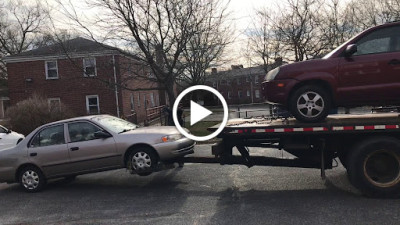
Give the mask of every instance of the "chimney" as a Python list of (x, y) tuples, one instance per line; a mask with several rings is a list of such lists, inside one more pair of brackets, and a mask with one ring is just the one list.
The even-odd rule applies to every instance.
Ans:
[(218, 71), (217, 68), (215, 68), (215, 67), (211, 69), (211, 74), (217, 74)]
[(275, 59), (275, 62), (276, 66), (281, 66), (283, 62), (283, 61), (282, 57), (279, 57)]
[(156, 54), (156, 62), (158, 66), (163, 67), (164, 67), (163, 49), (161, 45), (157, 45), (155, 48)]
[(240, 69), (244, 68), (243, 65), (231, 65), (231, 69), (233, 70)]

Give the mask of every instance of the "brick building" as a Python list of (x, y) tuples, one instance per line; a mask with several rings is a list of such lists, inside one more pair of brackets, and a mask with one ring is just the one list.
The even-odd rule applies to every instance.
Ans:
[[(266, 73), (262, 66), (258, 66), (254, 67), (244, 68), (243, 65), (232, 65), (230, 70), (223, 71), (219, 71), (215, 68), (213, 68), (211, 74), (207, 78), (206, 85), (210, 86), (218, 90), (223, 96), (227, 102), (227, 104), (244, 104), (261, 103), (265, 101), (265, 100), (262, 94), (262, 88), (261, 84), (263, 81)], [(281, 58), (278, 58), (269, 68), (268, 70), (271, 70), (284, 63)], [(213, 104), (217, 104), (215, 97), (213, 101), (205, 103), (209, 105)]]
[(146, 109), (158, 106), (165, 102), (165, 94), (158, 92), (158, 83), (149, 81), (152, 75), (149, 69), (139, 62), (135, 56), (123, 54), (116, 48), (81, 38), (76, 38), (60, 44), (56, 44), (40, 48), (15, 55), (9, 56), (5, 58), (7, 65), (10, 105), (13, 105), (35, 94), (41, 95), (48, 99), (50, 105), (58, 105), (63, 102), (76, 116), (91, 114), (109, 114), (130, 119), (135, 122), (143, 122), (146, 118)]
[(207, 77), (206, 85), (210, 86), (218, 90), (223, 96), (227, 102), (227, 104), (242, 104), (259, 103), (264, 101), (262, 94), (261, 87), (261, 83), (265, 77), (265, 73), (262, 66), (256, 67), (244, 68), (240, 65), (238, 66), (232, 66), (231, 70), (223, 71), (218, 72), (214, 67), (212, 70), (211, 75)]

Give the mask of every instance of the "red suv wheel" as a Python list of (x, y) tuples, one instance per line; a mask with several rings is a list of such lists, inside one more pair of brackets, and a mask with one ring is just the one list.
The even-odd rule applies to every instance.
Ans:
[(313, 85), (307, 85), (299, 88), (294, 92), (290, 100), (289, 104), (289, 108), (292, 114), (299, 120), (305, 122), (318, 122), (324, 120), (327, 116), (329, 112), (331, 105), (331, 99), (329, 95), (323, 88)]

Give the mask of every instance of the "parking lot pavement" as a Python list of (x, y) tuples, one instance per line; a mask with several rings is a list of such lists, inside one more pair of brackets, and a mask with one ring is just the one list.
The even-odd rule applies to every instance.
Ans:
[[(400, 199), (370, 199), (362, 197), (347, 181), (345, 170), (341, 166), (327, 172), (327, 181), (321, 181), (319, 170), (311, 169), (255, 167), (249, 169), (244, 166), (224, 166), (212, 164), (187, 164), (184, 168), (164, 171), (145, 177), (131, 175), (123, 169), (81, 176), (71, 183), (65, 183), (61, 181), (51, 182), (43, 192), (32, 194), (25, 193), (16, 185), (0, 184), (0, 224), (398, 224), (400, 219)], [(209, 154), (210, 145), (200, 145), (196, 147), (196, 155)], [(291, 157), (280, 152), (271, 151), (267, 154), (283, 157)], [(251, 149), (251, 153), (262, 154), (265, 149)]]

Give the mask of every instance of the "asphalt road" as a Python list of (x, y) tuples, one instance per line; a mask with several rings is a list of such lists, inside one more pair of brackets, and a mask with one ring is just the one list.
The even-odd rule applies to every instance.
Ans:
[[(43, 192), (34, 194), (25, 193), (16, 185), (0, 184), (0, 224), (352, 224), (400, 224), (400, 199), (370, 199), (363, 197), (348, 183), (345, 171), (341, 166), (327, 172), (327, 181), (320, 180), (320, 170), (289, 168), (255, 167), (249, 169), (244, 166), (224, 166), (208, 164), (186, 164), (184, 168), (159, 172), (146, 177), (131, 175), (123, 169), (112, 171), (80, 176), (73, 182), (68, 184), (61, 181), (51, 182)], [(197, 155), (209, 154), (210, 145), (203, 145), (196, 148)], [(276, 151), (269, 151), (269, 155), (284, 157), (291, 157)], [(251, 149), (251, 153), (262, 154), (265, 149)]]

